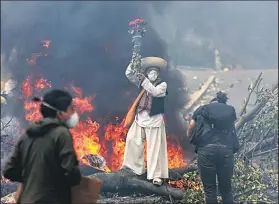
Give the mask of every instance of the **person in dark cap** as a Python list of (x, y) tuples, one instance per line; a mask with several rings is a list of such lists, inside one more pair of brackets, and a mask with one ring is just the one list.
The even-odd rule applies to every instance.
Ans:
[(233, 203), (232, 185), (231, 183), (234, 165), (234, 154), (239, 150), (239, 142), (235, 130), (234, 123), (236, 119), (236, 113), (234, 107), (226, 104), (228, 99), (226, 93), (218, 92), (215, 98), (208, 104), (200, 107), (194, 112), (187, 131), (187, 136), (190, 137), (190, 143), (194, 145), (198, 158), (198, 168), (204, 188), (206, 204), (213, 204), (218, 203), (217, 198), (217, 192), (216, 175), (218, 180), (218, 188), (222, 198), (223, 203), (229, 204)]
[(16, 203), (24, 203), (33, 204), (37, 203), (44, 204), (71, 204), (71, 187), (79, 184), (81, 179), (81, 174), (78, 167), (78, 161), (73, 146), (73, 141), (69, 129), (74, 127), (79, 123), (79, 118), (72, 103), (72, 97), (68, 92), (61, 90), (52, 90), (44, 95), (43, 100), (35, 97), (33, 101), (41, 102), (40, 110), (43, 116), (43, 120), (30, 125), (23, 136), (21, 136), (16, 144), (14, 149), (3, 169), (3, 176), (13, 182), (19, 182), (21, 186), (21, 192)]

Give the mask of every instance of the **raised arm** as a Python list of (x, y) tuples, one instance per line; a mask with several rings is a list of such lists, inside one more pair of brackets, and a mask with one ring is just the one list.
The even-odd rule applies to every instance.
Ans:
[(142, 83), (141, 85), (143, 88), (144, 89), (153, 96), (158, 97), (162, 97), (166, 96), (167, 84), (166, 82), (162, 82), (162, 83), (156, 86), (155, 86), (150, 82), (148, 78), (145, 78)]
[(127, 68), (125, 74), (129, 81), (136, 85), (139, 88), (143, 80), (143, 79), (142, 75), (136, 73), (131, 67), (132, 63), (130, 63)]

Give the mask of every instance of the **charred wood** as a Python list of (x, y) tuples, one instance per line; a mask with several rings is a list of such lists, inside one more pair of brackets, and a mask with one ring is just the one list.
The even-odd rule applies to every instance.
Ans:
[[(167, 184), (161, 186), (157, 186), (153, 185), (151, 181), (147, 181), (146, 174), (139, 176), (135, 175), (130, 169), (126, 168), (117, 171), (108, 173), (104, 172), (99, 173), (95, 173), (89, 176), (89, 177), (101, 179), (103, 183), (101, 188), (101, 192), (105, 192), (118, 193), (118, 195), (125, 196), (130, 195), (134, 193), (140, 193), (146, 195), (151, 195), (155, 194), (157, 196), (167, 197), (171, 196), (174, 200), (179, 200), (183, 199), (185, 192), (182, 190), (168, 186)], [(169, 169), (170, 175), (170, 180), (178, 180), (182, 179), (183, 174), (192, 171), (196, 170), (196, 168), (192, 166), (188, 167)]]
[(95, 178), (101, 179), (103, 183), (101, 188), (101, 192), (105, 192), (118, 193), (118, 195), (125, 196), (130, 195), (136, 192), (138, 192), (145, 195), (152, 195), (154, 194), (158, 196), (166, 197), (170, 196), (175, 199), (178, 200), (182, 200), (185, 193), (184, 191), (179, 189), (173, 188), (167, 185), (157, 186), (153, 185), (151, 182), (143, 180), (140, 179), (135, 176), (131, 176), (124, 173), (126, 172), (117, 171), (119, 172), (107, 173), (97, 173), (90, 176), (90, 177)]
[(79, 164), (80, 173), (81, 171), (82, 176), (87, 176), (97, 173), (105, 172), (101, 170), (100, 170), (88, 165), (81, 164), (80, 166)]
[(125, 196), (127, 197), (122, 197), (104, 198), (100, 199), (97, 203), (98, 204), (144, 204), (142, 203), (149, 204), (162, 204), (171, 203), (166, 200), (160, 197), (150, 196), (139, 197)]

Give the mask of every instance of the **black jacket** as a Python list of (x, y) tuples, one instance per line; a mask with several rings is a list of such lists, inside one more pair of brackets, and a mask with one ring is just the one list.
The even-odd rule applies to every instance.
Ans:
[[(239, 150), (239, 143), (235, 129), (234, 122), (237, 118), (236, 117), (236, 113), (234, 107), (226, 104), (220, 103), (211, 103), (206, 105), (199, 107), (194, 113), (192, 118), (196, 123), (194, 130), (190, 138), (190, 143), (196, 146), (196, 150), (200, 147), (210, 144), (220, 143), (225, 145), (232, 149), (233, 149), (234, 153)], [(230, 122), (226, 124), (222, 124), (224, 129), (221, 130), (217, 128), (212, 127), (212, 125), (208, 119), (209, 117), (209, 112), (215, 116), (212, 117), (221, 118), (224, 114), (229, 113), (230, 115)], [(226, 121), (223, 122), (226, 123)]]
[(4, 177), (14, 182), (18, 182), (22, 183), (22, 192), (17, 203), (27, 203), (31, 204), (35, 203), (48, 204), (71, 204), (71, 187), (80, 183), (81, 175), (78, 166), (78, 161), (73, 147), (73, 143), (71, 135), (69, 131), (62, 122), (57, 119), (46, 118), (41, 121), (33, 125), (28, 128), (25, 135), (21, 136), (15, 147), (13, 152), (3, 169), (3, 173)]

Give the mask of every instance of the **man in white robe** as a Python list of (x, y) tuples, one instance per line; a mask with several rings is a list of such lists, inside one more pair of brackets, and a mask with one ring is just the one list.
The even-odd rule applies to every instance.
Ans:
[(147, 143), (147, 179), (152, 180), (154, 185), (162, 185), (163, 181), (162, 179), (168, 178), (168, 167), (167, 146), (165, 125), (163, 116), (164, 112), (164, 99), (167, 93), (167, 82), (162, 82), (159, 78), (159, 70), (167, 67), (167, 62), (161, 58), (155, 57), (148, 57), (141, 60), (141, 68), (144, 74), (139, 77), (138, 74), (135, 74), (132, 69), (130, 64), (126, 70), (126, 75), (129, 80), (136, 85), (142, 87), (145, 91), (138, 105), (135, 119), (128, 132), (127, 136), (124, 156), (123, 167), (127, 167), (132, 170), (135, 174), (140, 175), (145, 174), (144, 153), (144, 144), (145, 138)]

